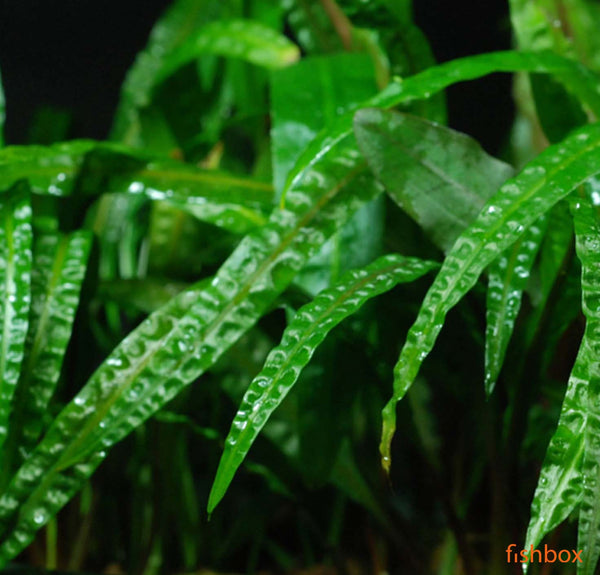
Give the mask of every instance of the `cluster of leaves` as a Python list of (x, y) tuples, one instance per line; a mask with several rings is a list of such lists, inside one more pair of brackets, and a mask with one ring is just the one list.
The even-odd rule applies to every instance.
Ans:
[[(536, 546), (572, 513), (579, 513), (580, 574), (593, 574), (600, 555), (599, 433), (600, 275), (600, 123), (600, 49), (595, 40), (600, 14), (591, 1), (511, 0), (511, 18), (520, 50), (486, 54), (435, 65), (425, 38), (412, 21), (410, 1), (234, 2), (176, 0), (158, 23), (125, 80), (110, 140), (3, 147), (0, 151), (0, 564), (5, 566), (29, 546), (47, 567), (82, 568), (86, 553), (107, 560), (89, 541), (90, 522), (110, 482), (89, 483), (96, 468), (113, 479), (126, 470), (131, 482), (128, 571), (151, 574), (171, 568), (229, 567), (241, 564), (251, 573), (267, 554), (280, 570), (327, 555), (342, 571), (349, 568), (341, 540), (352, 539), (349, 516), (365, 525), (358, 538), (372, 569), (448, 573), (503, 572), (509, 542)], [(491, 157), (471, 138), (446, 127), (445, 88), (497, 72), (516, 74), (517, 120), (505, 161)], [(375, 435), (392, 373), (394, 394), (383, 409), (380, 451), (383, 468), (406, 494), (389, 494), (374, 455)], [(272, 534), (275, 500), (282, 501), (285, 528), (296, 521), (302, 550)], [(566, 390), (555, 360), (578, 350)], [(417, 541), (402, 532), (425, 512), (433, 526), (416, 527)], [(518, 508), (529, 505), (538, 476), (526, 538)], [(72, 515), (57, 524), (56, 514), (81, 491)], [(74, 516), (77, 534), (63, 555), (61, 546)], [(248, 485), (237, 493), (234, 477), (243, 464)], [(209, 490), (210, 525), (201, 519), (200, 507)], [(108, 544), (114, 562), (123, 561), (122, 544)], [(483, 528), (478, 502), (492, 495)], [(435, 358), (422, 366), (445, 326)], [(485, 546), (468, 537), (484, 529)], [(431, 493), (420, 486), (422, 476), (431, 477)], [(473, 357), (482, 357), (483, 370), (473, 369)], [(448, 405), (462, 416), (447, 418)], [(436, 274), (424, 296), (428, 273)], [(46, 542), (35, 536), (45, 526)]]

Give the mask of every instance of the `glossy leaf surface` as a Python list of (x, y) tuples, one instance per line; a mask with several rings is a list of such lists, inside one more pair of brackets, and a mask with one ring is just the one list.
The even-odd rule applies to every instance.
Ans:
[(501, 255), (490, 267), (489, 273), (487, 297), (485, 368), (485, 388), (488, 395), (492, 393), (502, 367), (505, 355), (521, 305), (522, 295), (527, 286), (533, 265), (543, 239), (546, 226), (545, 218), (530, 226), (526, 233), (508, 250)]
[(338, 116), (356, 108), (362, 102), (377, 92), (374, 70), (370, 58), (366, 55), (349, 53), (307, 58), (290, 67), (272, 72), (270, 84), (272, 124), (271, 130), (274, 186), (278, 194), (282, 191), (288, 174), (304, 149), (317, 134)]
[(0, 186), (7, 187), (22, 179), (27, 179), (34, 193), (67, 196), (77, 191), (84, 194), (117, 193), (143, 194), (150, 199), (166, 201), (185, 208), (198, 218), (237, 232), (243, 232), (265, 221), (265, 216), (271, 210), (273, 194), (269, 184), (218, 171), (202, 169), (191, 165), (173, 161), (154, 161), (151, 157), (126, 147), (89, 141), (77, 141), (46, 147), (8, 147), (0, 152)]
[(571, 198), (577, 239), (577, 254), (582, 264), (583, 311), (586, 317), (586, 328), (564, 397), (558, 426), (551, 439), (540, 475), (532, 504), (526, 544), (537, 546), (544, 536), (561, 523), (577, 506), (581, 504), (578, 548), (583, 549), (583, 563), (578, 566), (578, 572), (593, 573), (598, 557), (599, 548), (594, 541), (598, 528), (596, 516), (598, 475), (597, 462), (598, 415), (597, 411), (599, 374), (596, 359), (600, 340), (597, 333), (599, 326), (598, 300), (600, 292), (598, 280), (597, 246), (600, 229), (597, 210), (588, 198), (578, 196)]
[(349, 272), (337, 285), (320, 293), (314, 300), (301, 308), (284, 332), (281, 343), (271, 351), (262, 370), (251, 383), (233, 421), (209, 499), (208, 508), (210, 514), (224, 495), (238, 468), (243, 461), (251, 446), (273, 411), (277, 408), (295, 384), (303, 368), (307, 365), (316, 349), (336, 325), (355, 312), (369, 299), (390, 290), (399, 283), (413, 281), (436, 267), (434, 263), (389, 254), (363, 269)]
[[(272, 29), (255, 21), (245, 20), (221, 20), (208, 23), (196, 29), (191, 28), (187, 25), (181, 27), (186, 30), (185, 39), (180, 42), (161, 41), (162, 27), (157, 29), (147, 50), (132, 69), (124, 85), (121, 105), (118, 112), (113, 137), (126, 143), (136, 144), (135, 134), (139, 131), (139, 110), (149, 105), (155, 88), (181, 67), (207, 54), (211, 54), (231, 58), (240, 58), (253, 64), (270, 68), (276, 68), (288, 65), (300, 58), (299, 50), (293, 43)], [(173, 25), (164, 23), (164, 28)]]
[(37, 238), (34, 245), (33, 264), (31, 276), (31, 309), (23, 363), (14, 400), (9, 439), (6, 448), (14, 450), (9, 456), (18, 457), (17, 461), (11, 460), (10, 464), (14, 466), (20, 463), (25, 453), (29, 452), (39, 437), (48, 405), (57, 385), (66, 349), (71, 337), (72, 328), (79, 301), (79, 294), (86, 270), (87, 261), (91, 245), (91, 234), (84, 232), (75, 232), (69, 235), (47, 234)]
[(528, 164), (526, 168), (503, 186), (490, 200), (474, 223), (458, 239), (424, 300), (418, 316), (408, 334), (394, 373), (394, 395), (384, 409), (381, 451), (384, 468), (390, 470), (390, 447), (395, 428), (395, 410), (397, 402), (402, 398), (415, 379), (422, 363), (431, 350), (442, 327), (446, 315), (475, 284), (483, 270), (524, 233), (526, 229), (573, 189), (600, 170), (596, 159), (600, 145), (600, 124), (595, 124), (577, 131), (561, 144), (549, 148)]
[(31, 278), (32, 243), (31, 210), (29, 192), (26, 185), (20, 184), (11, 189), (0, 194), (0, 370), (0, 449), (6, 440), (13, 396), (19, 377), (23, 357), (28, 326), (31, 297), (30, 284)]
[(275, 210), (268, 224), (247, 236), (217, 273), (208, 288), (201, 283), (181, 293), (165, 306), (150, 316), (115, 349), (82, 390), (57, 418), (43, 439), (18, 471), (0, 500), (0, 557), (4, 563), (19, 552), (32, 538), (35, 532), (68, 501), (105, 456), (105, 449), (125, 436), (209, 368), (246, 330), (250, 328), (320, 246), (363, 205), (381, 192), (369, 176), (366, 165), (351, 141), (340, 144), (309, 167), (293, 183), (287, 193), (286, 209)]
[(354, 128), (359, 146), (369, 165), (386, 189), (391, 198), (423, 228), (435, 244), (446, 252), (450, 251), (456, 239), (475, 218), (485, 203), (493, 194), (514, 172), (510, 166), (486, 154), (475, 140), (455, 131), (416, 117), (386, 110), (368, 109), (357, 112), (354, 121)]
[[(584, 194), (583, 198), (573, 198), (573, 210), (575, 227), (577, 255), (582, 265), (582, 309), (586, 319), (586, 329), (582, 344), (579, 361), (584, 360), (587, 364), (587, 389), (581, 399), (587, 403), (584, 414), (586, 424), (582, 431), (584, 451), (581, 469), (582, 477), (580, 487), (582, 495), (579, 511), (578, 549), (583, 549), (582, 563), (578, 565), (578, 573), (584, 575), (594, 575), (600, 554), (600, 366), (598, 361), (600, 351), (600, 216), (595, 195), (590, 197)], [(582, 393), (581, 388), (574, 393)]]

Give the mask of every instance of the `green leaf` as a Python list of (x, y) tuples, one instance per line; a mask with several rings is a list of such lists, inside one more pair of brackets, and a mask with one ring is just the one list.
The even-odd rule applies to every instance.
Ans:
[[(273, 179), (277, 195), (283, 190), (289, 172), (306, 146), (319, 132), (339, 115), (357, 107), (359, 103), (377, 91), (373, 66), (368, 56), (360, 54), (336, 54), (322, 57), (311, 57), (285, 69), (273, 72), (271, 76), (272, 141)], [(326, 244), (294, 281), (312, 295), (336, 281), (338, 272), (367, 264), (380, 254), (379, 249), (383, 216), (380, 202), (367, 206), (354, 216), (336, 237)], [(361, 242), (354, 241), (361, 236)]]
[(115, 349), (74, 399), (58, 416), (42, 440), (17, 472), (0, 500), (0, 562), (5, 563), (23, 549), (38, 530), (72, 497), (103, 459), (107, 448), (125, 436), (213, 365), (215, 361), (257, 321), (321, 245), (361, 207), (380, 193), (356, 149), (355, 142), (351, 139), (339, 143), (306, 168), (288, 190), (286, 207), (274, 211), (268, 224), (249, 234), (238, 246), (207, 287), (201, 282), (178, 295), (165, 306), (150, 316)]
[(249, 20), (223, 20), (209, 23), (187, 32), (184, 41), (162, 42), (162, 34), (168, 34), (169, 23), (157, 28), (147, 50), (142, 54), (129, 74), (124, 84), (121, 104), (117, 112), (113, 138), (135, 145), (140, 129), (139, 111), (150, 104), (154, 89), (180, 68), (206, 54), (242, 59), (256, 65), (271, 68), (283, 67), (297, 60), (300, 55), (298, 48), (290, 41), (272, 29), (262, 24)]
[(394, 372), (394, 390), (393, 397), (384, 408), (382, 439), (380, 447), (384, 469), (390, 470), (390, 447), (395, 428), (395, 406), (411, 385), (418, 373), (422, 362), (431, 350), (443, 325), (446, 315), (475, 284), (483, 270), (505, 250), (523, 235), (526, 229), (573, 189), (600, 170), (596, 159), (600, 145), (600, 124), (594, 124), (577, 131), (560, 144), (550, 147), (529, 163), (525, 169), (503, 186), (490, 200), (472, 226), (459, 237), (424, 300), (418, 316), (410, 330)]
[(272, 72), (270, 84), (272, 125), (271, 131), (272, 147), (273, 181), (276, 192), (280, 194), (286, 182), (286, 177), (310, 141), (337, 116), (357, 108), (362, 101), (374, 95), (377, 91), (373, 66), (369, 57), (363, 54), (344, 53), (325, 56), (307, 58), (290, 67)]
[(485, 382), (486, 392), (488, 396), (492, 393), (501, 370), (506, 352), (521, 305), (522, 293), (526, 289), (534, 263), (542, 241), (546, 227), (546, 219), (542, 218), (529, 227), (524, 235), (520, 237), (509, 250), (505, 252), (490, 266), (487, 295), (485, 366)]
[(583, 439), (583, 459), (581, 469), (582, 479), (580, 485), (582, 492), (579, 515), (578, 548), (583, 549), (582, 563), (578, 565), (577, 573), (583, 575), (593, 575), (600, 555), (600, 372), (599, 358), (600, 354), (600, 216), (598, 209), (597, 196), (573, 198), (573, 208), (576, 238), (576, 251), (582, 265), (582, 307), (586, 320), (586, 327), (578, 362), (585, 362), (587, 388), (581, 397), (585, 404), (584, 419), (585, 425), (581, 432)]
[(391, 111), (372, 109), (365, 109), (356, 113), (354, 123), (355, 134), (362, 153), (392, 199), (423, 228), (435, 244), (446, 252), (450, 251), (456, 239), (475, 218), (485, 203), (493, 194), (513, 173), (513, 169), (508, 165), (486, 154), (476, 141), (463, 134), (416, 117)]
[[(404, 80), (395, 80), (378, 95), (363, 103), (362, 107), (389, 108), (403, 104), (405, 105), (420, 99), (427, 99), (454, 83), (475, 79), (496, 72), (510, 72), (525, 71), (550, 74), (576, 95), (585, 106), (596, 116), (600, 116), (600, 79), (589, 70), (572, 61), (552, 53), (536, 53), (507, 51), (462, 58), (434, 67)], [(339, 118), (308, 145), (288, 177), (289, 183), (312, 162), (319, 158), (323, 151), (349, 137), (352, 132), (352, 115), (348, 114)], [(285, 193), (281, 201), (285, 203)]]
[(598, 248), (600, 228), (597, 211), (588, 198), (574, 197), (572, 203), (577, 239), (576, 250), (582, 264), (582, 276), (583, 308), (586, 319), (586, 328), (568, 384), (557, 429), (553, 435), (547, 450), (532, 504), (526, 542), (526, 549), (531, 545), (537, 546), (544, 536), (558, 525), (581, 503), (578, 547), (584, 549), (585, 558), (581, 566), (585, 573), (593, 573), (600, 548), (589, 538), (596, 539), (598, 528), (595, 508), (598, 504), (598, 463), (593, 459), (597, 457), (599, 378), (597, 358), (600, 351), (598, 300), (600, 294), (598, 270)]
[(130, 148), (112, 144), (104, 144), (91, 141), (76, 141), (47, 147), (32, 146), (24, 147), (9, 147), (0, 151), (0, 188), (8, 187), (21, 179), (27, 179), (34, 193), (68, 197), (76, 191), (86, 194), (115, 193), (142, 194), (152, 200), (165, 200), (188, 211), (198, 218), (236, 232), (243, 232), (265, 222), (265, 214), (271, 209), (273, 194), (269, 184), (218, 171), (201, 169), (191, 165), (173, 161), (156, 161), (151, 157)]
[[(374, 109), (359, 111), (355, 116), (355, 131), (359, 145), (370, 166), (395, 202), (407, 212), (428, 234), (434, 243), (448, 253), (456, 239), (474, 220), (485, 203), (514, 171), (510, 166), (486, 154), (477, 142), (464, 135), (421, 119), (399, 113)], [(486, 390), (491, 393), (500, 369), (519, 309), (522, 295), (542, 237), (543, 228), (537, 225), (531, 227), (526, 238), (499, 259), (490, 271), (487, 308), (488, 324), (486, 335)]]
[(31, 299), (30, 286), (31, 277), (32, 243), (31, 211), (29, 191), (26, 185), (20, 183), (10, 190), (0, 194), (0, 380), (0, 448), (2, 448), (7, 436), (13, 397), (18, 380), (23, 357), (28, 326), (28, 318)]
[[(569, 21), (572, 6), (563, 6), (552, 0), (510, 0), (511, 19), (518, 41), (519, 47), (528, 50), (551, 50), (564, 56), (570, 57), (574, 55), (574, 47), (570, 27)], [(537, 115), (544, 132), (551, 143), (559, 142), (574, 128), (587, 124), (587, 117), (576, 98), (566, 90), (566, 86), (561, 86), (551, 78), (533, 74), (530, 79)]]
[[(151, 88), (155, 83), (157, 74), (164, 64), (164, 60), (196, 30), (200, 29), (214, 18), (229, 15), (228, 3), (210, 3), (210, 7), (205, 0), (176, 0), (154, 26), (145, 49), (139, 53), (123, 84), (120, 100), (115, 117), (111, 138), (136, 147), (148, 144), (147, 138), (142, 138), (142, 122), (139, 108), (148, 104)], [(156, 117), (150, 119), (156, 121)]]
[(311, 302), (300, 309), (284, 332), (281, 343), (271, 351), (262, 370), (251, 383), (233, 421), (209, 498), (208, 510), (210, 514), (225, 494), (239, 466), (243, 461), (251, 446), (269, 417), (293, 387), (303, 368), (307, 365), (315, 350), (335, 326), (359, 309), (367, 300), (391, 289), (399, 283), (413, 281), (436, 267), (435, 263), (389, 254), (363, 269), (349, 272), (336, 286), (322, 292)]
[(185, 64), (194, 60), (203, 54), (210, 53), (225, 57), (242, 59), (256, 65), (274, 69), (286, 66), (298, 60), (300, 56), (299, 48), (285, 37), (274, 30), (256, 21), (242, 19), (212, 22), (193, 34), (171, 54), (166, 57), (155, 82), (159, 83)]
[(85, 273), (91, 244), (91, 234), (84, 232), (75, 232), (69, 235), (47, 234), (37, 237), (34, 245), (33, 264), (31, 275), (31, 306), (28, 331), (22, 368), (15, 394), (7, 449), (12, 449), (8, 456), (10, 464), (16, 466), (21, 463), (38, 439), (45, 422), (44, 416), (59, 379), (66, 349), (71, 337), (72, 328), (79, 300), (79, 294)]
[(153, 161), (145, 162), (140, 158), (100, 148), (86, 157), (81, 184), (82, 192), (97, 192), (139, 194), (153, 200), (162, 200), (182, 209), (201, 220), (236, 233), (245, 233), (259, 225), (264, 224), (273, 206), (273, 192), (271, 184), (215, 170), (201, 169), (189, 164), (172, 161)]

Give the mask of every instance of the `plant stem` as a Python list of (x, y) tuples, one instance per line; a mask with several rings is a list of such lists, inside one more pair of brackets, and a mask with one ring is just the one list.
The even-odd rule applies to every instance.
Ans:
[(352, 26), (351, 22), (336, 3), (335, 0), (321, 0), (322, 5), (337, 33), (341, 40), (345, 50), (350, 51), (352, 50)]

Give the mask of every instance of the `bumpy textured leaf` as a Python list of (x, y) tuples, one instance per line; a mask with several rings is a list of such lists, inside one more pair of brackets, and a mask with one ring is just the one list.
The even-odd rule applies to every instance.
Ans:
[(404, 395), (417, 375), (421, 364), (432, 348), (443, 325), (446, 314), (473, 286), (482, 272), (495, 258), (523, 235), (526, 229), (575, 187), (600, 171), (597, 156), (600, 145), (600, 124), (595, 124), (577, 131), (562, 143), (549, 148), (528, 164), (526, 168), (503, 186), (490, 200), (472, 226), (462, 234), (455, 244), (424, 300), (418, 316), (410, 330), (395, 369), (393, 397), (384, 408), (382, 441), (380, 447), (384, 468), (390, 470), (390, 447), (395, 428), (395, 405)]
[(320, 246), (363, 205), (380, 193), (356, 147), (355, 141), (343, 141), (303, 170), (287, 192), (286, 208), (273, 211), (268, 224), (247, 236), (239, 245), (208, 286), (196, 285), (178, 295), (166, 306), (150, 316), (115, 349), (82, 390), (55, 420), (43, 439), (18, 471), (0, 500), (0, 561), (4, 563), (19, 552), (32, 538), (35, 532), (68, 501), (105, 456), (104, 450), (126, 435), (206, 370), (246, 331), (254, 324)]
[(19, 376), (23, 356), (28, 325), (28, 319), (31, 296), (30, 289), (32, 250), (31, 206), (27, 186), (20, 184), (11, 189), (0, 194), (0, 374), (0, 449), (6, 440), (13, 397)]
[(349, 272), (337, 285), (320, 293), (314, 300), (300, 309), (284, 332), (281, 343), (271, 351), (262, 370), (252, 382), (233, 421), (209, 499), (208, 508), (209, 514), (223, 497), (238, 468), (243, 461), (251, 446), (271, 414), (283, 400), (295, 384), (303, 368), (307, 365), (315, 350), (336, 325), (355, 312), (369, 299), (390, 290), (399, 283), (413, 281), (436, 267), (435, 263), (388, 254), (365, 268)]
[(234, 231), (242, 232), (264, 222), (266, 213), (270, 211), (273, 194), (269, 184), (217, 171), (201, 169), (191, 165), (173, 161), (157, 161), (137, 151), (118, 145), (97, 143), (92, 141), (76, 141), (47, 147), (9, 147), (0, 151), (0, 187), (7, 187), (22, 179), (27, 179), (34, 193), (66, 196), (78, 191), (89, 194), (119, 192), (144, 195), (153, 200), (166, 200), (189, 211), (198, 218)]
[(416, 221), (427, 233), (435, 244), (447, 252), (452, 248), (456, 239), (475, 218), (485, 203), (493, 194), (513, 173), (513, 169), (508, 165), (486, 154), (477, 142), (465, 135), (419, 118), (391, 111), (375, 109), (364, 109), (355, 114), (354, 127), (359, 146), (369, 165), (394, 201)]
[[(507, 51), (462, 58), (429, 69), (407, 79), (394, 81), (378, 95), (363, 103), (363, 107), (388, 108), (428, 98), (455, 83), (478, 78), (496, 72), (510, 72), (525, 71), (543, 74), (549, 74), (575, 94), (584, 105), (597, 116), (600, 116), (600, 79), (589, 70), (572, 61), (552, 53), (534, 53)], [(352, 115), (348, 114), (341, 117), (311, 142), (299, 159), (287, 181), (292, 181), (304, 168), (316, 159), (326, 150), (349, 137), (352, 131)], [(286, 200), (283, 194), (282, 203)]]
[(527, 231), (508, 251), (504, 253), (490, 266), (488, 280), (486, 324), (485, 377), (485, 388), (488, 395), (492, 393), (501, 369), (505, 355), (521, 305), (522, 295), (528, 283), (533, 265), (540, 247), (546, 227), (546, 218), (541, 218), (538, 222), (534, 223)]
[(7, 448), (15, 451), (8, 456), (10, 460), (5, 465), (17, 466), (39, 438), (44, 422), (44, 415), (57, 384), (67, 346), (71, 336), (72, 327), (79, 300), (79, 294), (85, 273), (91, 242), (91, 234), (84, 232), (75, 232), (69, 235), (49, 234), (41, 235), (35, 241), (31, 279), (31, 309), (23, 363), (14, 400), (9, 437)]
[(582, 306), (586, 319), (586, 328), (567, 388), (557, 429), (550, 441), (532, 504), (526, 544), (537, 546), (541, 539), (561, 522), (581, 503), (578, 548), (584, 550), (582, 562), (577, 571), (589, 574), (594, 572), (600, 550), (597, 540), (598, 526), (598, 468), (600, 415), (598, 411), (600, 376), (597, 359), (600, 348), (600, 284), (598, 270), (598, 248), (600, 244), (600, 227), (597, 209), (588, 198), (574, 197), (572, 201), (577, 241), (577, 254), (582, 264), (582, 285), (583, 299)]
[(271, 131), (274, 187), (278, 193), (282, 192), (288, 174), (303, 150), (312, 139), (337, 116), (357, 108), (359, 104), (376, 93), (375, 73), (368, 55), (343, 53), (334, 55), (306, 58), (295, 65), (272, 73), (270, 82), (272, 126)]
[[(273, 178), (276, 191), (280, 193), (284, 187), (287, 175), (308, 143), (326, 126), (339, 115), (357, 107), (360, 102), (376, 93), (375, 74), (369, 57), (361, 54), (337, 54), (329, 56), (308, 58), (293, 66), (271, 73), (271, 93)], [(377, 251), (381, 242), (382, 216), (380, 204), (366, 206), (346, 225), (340, 233), (323, 247), (296, 279), (296, 283), (312, 295), (336, 281), (337, 270), (341, 272), (367, 264), (381, 253)], [(356, 237), (362, 237), (358, 243)]]
[[(191, 165), (172, 161), (152, 161), (136, 164), (137, 160), (128, 156), (124, 157), (111, 151), (105, 153), (101, 148), (86, 159), (83, 184), (92, 191), (102, 190), (109, 193), (141, 194), (153, 200), (163, 200), (186, 211), (199, 219), (237, 233), (244, 233), (257, 226), (264, 224), (273, 205), (273, 190), (270, 184), (215, 170), (201, 169)], [(95, 174), (100, 175), (96, 180)]]
[(117, 113), (113, 138), (134, 145), (139, 133), (139, 110), (149, 105), (155, 88), (178, 69), (205, 54), (211, 54), (233, 58), (239, 58), (260, 66), (275, 68), (285, 66), (297, 60), (300, 55), (298, 48), (290, 41), (272, 29), (257, 22), (241, 20), (228, 20), (212, 22), (195, 29), (186, 24), (185, 38), (181, 42), (176, 34), (173, 41), (165, 41), (163, 37), (172, 26), (177, 27), (179, 17), (177, 13), (177, 23), (169, 21), (156, 28), (147, 50), (141, 55), (129, 74), (124, 84), (121, 104)]
[(586, 319), (586, 328), (578, 361), (586, 361), (587, 375), (587, 389), (582, 398), (585, 403), (585, 426), (582, 431), (584, 452), (581, 470), (582, 476), (580, 487), (582, 494), (579, 516), (578, 548), (583, 549), (582, 563), (578, 567), (577, 573), (584, 575), (593, 575), (600, 555), (600, 365), (598, 359), (600, 355), (600, 215), (598, 211), (598, 203), (593, 204), (587, 196), (573, 201), (577, 253), (582, 265), (582, 309)]

